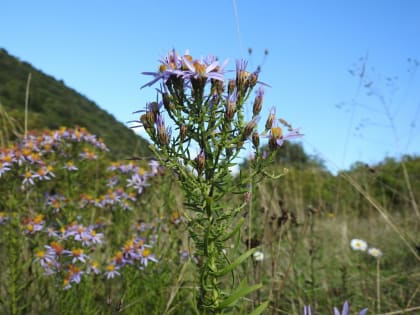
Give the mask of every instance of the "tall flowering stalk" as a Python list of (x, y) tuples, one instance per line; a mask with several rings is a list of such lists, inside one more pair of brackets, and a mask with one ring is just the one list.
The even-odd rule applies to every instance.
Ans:
[[(227, 243), (240, 229), (243, 222), (239, 214), (245, 210), (246, 200), (240, 205), (228, 204), (221, 199), (229, 193), (247, 193), (246, 184), (250, 182), (251, 176), (257, 182), (265, 177), (264, 168), (270, 160), (259, 148), (260, 135), (256, 129), (263, 101), (263, 90), (258, 81), (258, 71), (248, 73), (246, 61), (238, 61), (236, 65), (236, 78), (228, 80), (224, 78), (226, 62), (221, 65), (214, 56), (195, 60), (187, 51), (182, 57), (173, 51), (162, 59), (157, 72), (143, 72), (154, 77), (142, 87), (150, 86), (160, 81), (162, 85), (158, 92), (158, 102), (148, 103), (137, 122), (143, 126), (153, 142), (152, 149), (162, 165), (174, 171), (180, 181), (185, 197), (185, 205), (191, 212), (187, 215), (189, 234), (194, 241), (200, 276), (199, 285), (198, 307), (201, 313), (219, 313), (234, 306), (241, 297), (261, 287), (261, 285), (248, 286), (243, 282), (236, 289), (223, 288), (223, 277), (233, 273), (234, 269), (254, 253), (255, 249), (251, 249), (232, 261), (225, 254)], [(239, 180), (231, 175), (231, 167), (236, 166), (239, 155), (248, 141), (252, 141), (254, 153), (253, 171), (245, 175), (240, 173)], [(274, 149), (281, 145), (283, 136), (272, 115), (263, 135), (269, 138), (270, 148)], [(259, 86), (254, 102), (253, 117), (249, 122), (245, 120), (244, 107), (255, 86)], [(263, 307), (257, 308), (262, 311)]]

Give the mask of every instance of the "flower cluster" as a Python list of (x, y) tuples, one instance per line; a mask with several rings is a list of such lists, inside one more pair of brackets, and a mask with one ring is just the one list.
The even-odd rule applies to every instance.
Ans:
[(140, 269), (142, 269), (148, 265), (149, 261), (158, 262), (157, 258), (155, 256), (151, 251), (151, 245), (146, 244), (146, 239), (136, 236), (134, 236), (124, 244), (120, 251), (117, 252), (110, 263), (106, 266), (106, 270), (105, 274), (108, 279), (113, 278), (116, 276), (120, 275), (119, 270), (125, 266), (128, 265), (136, 266)]
[[(161, 173), (161, 166), (155, 160), (141, 166), (131, 162), (115, 162), (107, 165), (107, 160), (102, 158), (102, 153), (107, 151), (105, 144), (95, 136), (87, 132), (85, 128), (68, 129), (63, 127), (55, 131), (46, 131), (39, 133), (31, 132), (23, 139), (7, 148), (0, 148), (0, 186), (4, 189), (9, 189), (10, 193), (0, 200), (0, 224), (12, 229), (14, 233), (22, 233), (35, 247), (34, 260), (45, 275), (52, 276), (63, 288), (68, 289), (80, 282), (85, 275), (92, 274), (109, 277), (109, 268), (100, 267), (105, 264), (98, 248), (103, 246), (106, 234), (114, 229), (113, 219), (126, 214), (107, 210), (133, 210), (139, 203), (139, 197), (150, 184), (150, 179)], [(135, 264), (137, 259), (139, 267), (143, 268), (151, 261), (158, 261), (151, 252), (152, 241), (146, 242), (149, 238), (135, 238), (123, 248), (123, 260), (112, 260), (117, 270), (125, 264)], [(8, 206), (24, 199), (30, 200), (30, 206), (21, 208), (18, 212)], [(18, 230), (8, 222), (13, 220), (18, 225)], [(90, 174), (96, 176), (95, 181), (90, 180)], [(91, 168), (94, 159), (96, 168)], [(105, 166), (97, 170), (98, 165)]]
[[(50, 276), (54, 275), (56, 279), (61, 279), (62, 287), (67, 290), (74, 284), (80, 283), (83, 275), (93, 274), (98, 275), (102, 274), (108, 279), (120, 275), (120, 271), (125, 265), (136, 266), (141, 270), (148, 265), (149, 262), (158, 262), (158, 260), (152, 252), (150, 243), (146, 243), (147, 238), (143, 237), (135, 236), (128, 240), (121, 249), (115, 254), (110, 263), (101, 270), (98, 260), (93, 258), (92, 255), (97, 252), (97, 246), (101, 246), (104, 241), (104, 234), (96, 231), (103, 225), (99, 224), (86, 226), (77, 223), (73, 223), (57, 230), (50, 227), (44, 229), (50, 239), (49, 244), (44, 246), (35, 252), (35, 260), (42, 268), (45, 275)], [(149, 224), (149, 229), (155, 226)]]
[[(265, 125), (265, 129), (261, 134), (256, 131), (257, 124), (260, 119), (259, 115), (261, 111), (264, 97), (264, 83), (258, 81), (259, 71), (248, 72), (246, 60), (237, 60), (236, 65), (236, 79), (227, 80), (224, 76), (228, 59), (220, 65), (216, 57), (210, 55), (205, 58), (194, 59), (187, 50), (184, 55), (180, 55), (174, 49), (161, 59), (157, 72), (143, 72), (143, 74), (153, 76), (152, 80), (146, 83), (142, 87), (150, 86), (162, 80), (163, 84), (163, 90), (159, 91), (162, 95), (162, 101), (148, 103), (144, 114), (135, 122), (140, 123), (157, 143), (163, 146), (169, 145), (172, 134), (171, 128), (166, 127), (163, 114), (160, 109), (164, 107), (172, 119), (182, 112), (189, 115), (198, 115), (200, 110), (186, 109), (178, 106), (186, 101), (189, 106), (193, 106), (195, 101), (189, 100), (185, 93), (190, 90), (192, 99), (204, 100), (205, 85), (210, 84), (210, 89), (207, 101), (204, 107), (208, 108), (209, 114), (213, 114), (219, 104), (224, 103), (224, 118), (227, 122), (235, 124), (235, 128), (240, 131), (240, 140), (236, 149), (241, 148), (243, 143), (251, 137), (255, 148), (260, 145), (260, 137), (268, 138), (269, 148), (273, 150), (280, 146), (287, 140), (291, 140), (301, 137), (300, 129), (295, 129), (283, 119), (276, 119), (275, 108), (271, 110)], [(246, 125), (242, 126), (234, 122), (234, 117), (240, 115), (244, 102), (258, 82), (259, 84), (253, 104), (253, 117)], [(183, 143), (188, 129), (188, 124), (179, 124), (179, 138)], [(284, 134), (280, 124), (287, 128), (288, 133)], [(183, 117), (182, 121), (187, 122), (189, 118)], [(215, 135), (220, 131), (214, 130)]]
[(205, 79), (212, 79), (222, 81), (224, 80), (223, 70), (225, 65), (227, 64), (227, 59), (220, 67), (218, 64), (217, 58), (213, 56), (209, 56), (206, 58), (196, 59), (194, 60), (187, 50), (183, 56), (180, 56), (173, 50), (166, 56), (160, 60), (160, 64), (157, 72), (143, 72), (142, 74), (153, 76), (153, 79), (149, 82), (143, 85), (142, 88), (147, 86), (149, 87), (162, 79), (165, 83), (170, 79), (182, 79), (192, 84), (194, 80)]
[[(45, 131), (39, 134), (33, 132), (29, 133), (21, 142), (7, 148), (0, 148), (0, 179), (12, 172), (11, 177), (16, 174), (22, 178), (21, 184), (25, 187), (33, 186), (38, 182), (49, 181), (56, 176), (55, 171), (56, 161), (48, 161), (48, 157), (54, 155), (58, 155), (67, 159), (69, 155), (67, 145), (69, 142), (82, 143), (102, 151), (108, 150), (105, 144), (94, 135), (90, 134), (85, 128), (73, 129), (68, 129), (64, 127), (54, 131)], [(80, 155), (81, 158), (92, 159), (97, 158), (97, 154), (91, 149), (86, 147)], [(78, 170), (71, 159), (60, 167), (71, 171)]]
[(99, 265), (97, 261), (91, 258), (89, 254), (95, 252), (97, 246), (103, 243), (104, 234), (97, 232), (99, 225), (84, 226), (81, 224), (73, 223), (57, 230), (51, 227), (44, 229), (50, 240), (49, 244), (36, 251), (35, 256), (35, 260), (43, 269), (45, 275), (49, 276), (54, 275), (57, 279), (61, 279), (62, 283), (64, 289), (70, 289), (73, 283), (80, 283), (83, 274), (100, 274)]
[(368, 244), (364, 240), (358, 239), (352, 239), (350, 243), (350, 245), (353, 250), (360, 251), (367, 251), (368, 254), (376, 258), (380, 258), (383, 254), (382, 254), (381, 250), (378, 249), (374, 247), (369, 247), (368, 249)]

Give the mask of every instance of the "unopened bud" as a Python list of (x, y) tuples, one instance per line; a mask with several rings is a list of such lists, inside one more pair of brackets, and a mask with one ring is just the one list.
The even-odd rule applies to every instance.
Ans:
[(226, 105), (226, 109), (225, 116), (228, 121), (231, 121), (233, 118), (235, 114), (236, 110), (236, 101), (234, 100), (228, 100)]
[(259, 114), (262, 108), (262, 97), (257, 96), (254, 101), (253, 108), (253, 116), (255, 116)]
[(264, 94), (264, 90), (262, 86), (260, 86), (257, 90), (256, 95), (253, 106), (253, 116), (255, 116), (259, 114), (262, 108), (263, 98)]
[(169, 142), (169, 137), (168, 130), (164, 127), (160, 127), (159, 129), (158, 127), (157, 133), (159, 144), (163, 145), (167, 145)]
[(205, 166), (205, 161), (206, 161), (204, 153), (202, 152), (195, 158), (196, 166), (197, 171), (199, 175), (201, 174)]
[(236, 86), (235, 80), (231, 79), (230, 81), (229, 79), (228, 86), (228, 94), (231, 95), (233, 94)]
[(251, 134), (256, 126), (258, 121), (259, 121), (259, 116), (256, 116), (249, 122), (248, 123), (244, 128), (243, 133), (243, 137), (242, 137), (244, 140), (248, 138)]
[(163, 116), (159, 115), (158, 114), (156, 121), (157, 132), (157, 136), (159, 144), (164, 145), (165, 145), (169, 144), (170, 138), (171, 133), (169, 129), (166, 128), (164, 123)]
[(211, 80), (211, 93), (214, 94), (221, 95), (223, 93), (224, 89), (224, 85), (223, 81), (212, 79)]
[(180, 130), (180, 137), (181, 141), (184, 141), (186, 137), (188, 128), (185, 124), (183, 125), (181, 125)]
[(169, 111), (171, 104), (171, 98), (169, 94), (167, 93), (163, 93), (162, 96), (162, 101), (165, 108), (165, 109)]
[(148, 111), (150, 111), (154, 113), (155, 115), (159, 113), (159, 104), (156, 102), (153, 102), (149, 103), (148, 107)]
[(155, 121), (155, 116), (151, 111), (150, 113), (149, 111), (142, 115), (141, 114), (140, 120), (143, 125), (145, 128), (149, 128), (153, 127), (154, 124), (156, 120)]
[(254, 146), (254, 147), (258, 148), (260, 144), (260, 138), (258, 133), (257, 132), (253, 132), (252, 135), (252, 142)]
[(270, 111), (269, 117), (268, 117), (266, 122), (265, 127), (266, 130), (270, 130), (272, 128), (274, 120), (275, 120), (275, 108), (273, 107)]
[(248, 82), (249, 82), (248, 84), (251, 89), (255, 86), (258, 81), (258, 73), (256, 72), (249, 74)]

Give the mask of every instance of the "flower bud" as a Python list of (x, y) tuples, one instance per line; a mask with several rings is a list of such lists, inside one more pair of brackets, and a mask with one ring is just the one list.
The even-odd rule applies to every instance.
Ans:
[(250, 74), (248, 78), (248, 85), (251, 89), (255, 86), (258, 81), (258, 72), (254, 72)]
[(148, 104), (148, 111), (150, 111), (156, 115), (159, 113), (159, 104), (156, 102), (152, 102)]
[(223, 93), (224, 89), (224, 85), (223, 81), (212, 79), (211, 80), (211, 94), (221, 95)]
[(169, 111), (170, 111), (171, 103), (171, 98), (169, 94), (167, 93), (162, 93), (162, 101), (165, 109)]
[(233, 94), (236, 86), (235, 81), (236, 80), (231, 79), (230, 81), (229, 79), (228, 86), (228, 94), (231, 95)]
[(184, 141), (186, 137), (188, 128), (184, 123), (182, 126), (181, 124), (180, 131), (180, 137), (181, 141)]
[(205, 161), (206, 161), (204, 153), (202, 152), (195, 158), (196, 168), (198, 175), (202, 175), (201, 174), (204, 169), (205, 165)]
[(256, 116), (244, 127), (243, 132), (242, 139), (244, 140), (248, 138), (251, 134), (256, 126), (258, 121), (259, 121), (259, 116)]
[(233, 118), (236, 111), (236, 103), (231, 101), (229, 101), (226, 106), (226, 109), (225, 116), (228, 121), (231, 121)]
[(254, 147), (258, 148), (260, 144), (260, 140), (259, 135), (257, 132), (253, 132), (252, 135), (252, 142), (254, 146)]
[(158, 141), (160, 145), (165, 145), (169, 144), (170, 139), (170, 135), (171, 133), (169, 127), (168, 129), (166, 128), (164, 123), (163, 116), (161, 115), (157, 115), (156, 123), (157, 131), (157, 135)]
[(272, 128), (275, 117), (275, 109), (273, 106), (270, 111), (269, 117), (268, 117), (266, 122), (265, 127), (266, 130), (270, 130)]
[(155, 122), (155, 115), (151, 112), (149, 111), (142, 115), (141, 114), (140, 120), (144, 127), (145, 128), (149, 128), (153, 127), (153, 126)]
[(263, 100), (264, 91), (261, 86), (257, 91), (257, 95), (255, 98), (253, 105), (253, 116), (255, 116), (259, 114), (262, 108), (262, 104)]
[(231, 121), (233, 118), (236, 112), (236, 105), (237, 97), (236, 93), (232, 93), (234, 94), (228, 95), (226, 102), (226, 106), (225, 104), (226, 109), (225, 116), (226, 120)]

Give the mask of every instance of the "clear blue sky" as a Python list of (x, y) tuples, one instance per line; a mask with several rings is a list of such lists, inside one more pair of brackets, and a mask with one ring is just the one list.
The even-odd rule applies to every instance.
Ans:
[[(386, 156), (397, 156), (403, 153), (420, 154), (420, 75), (413, 60), (420, 61), (420, 1), (367, 0), (339, 1), (288, 1), (280, 0), (262, 1), (228, 0), (198, 1), (110, 1), (106, 0), (40, 1), (2, 0), (0, 4), (0, 45), (10, 53), (64, 82), (89, 98), (122, 122), (134, 119), (133, 111), (143, 108), (145, 103), (156, 98), (154, 88), (138, 89), (151, 78), (141, 75), (141, 71), (154, 71), (157, 67), (157, 60), (174, 47), (181, 53), (188, 48), (193, 56), (217, 55), (222, 60), (229, 58), (228, 69), (234, 69), (235, 59), (245, 56), (254, 68), (263, 61), (265, 48), (270, 52), (262, 66), (261, 80), (271, 85), (266, 91), (265, 108), (276, 107), (277, 115), (291, 122), (294, 127), (301, 127), (304, 134), (303, 145), (309, 154), (318, 154), (332, 170), (347, 168), (357, 160), (371, 164), (380, 161)], [(363, 80), (358, 77), (364, 64), (365, 68)], [(254, 53), (249, 57), (246, 50), (251, 47)], [(349, 70), (354, 70), (355, 76), (350, 75)]]

